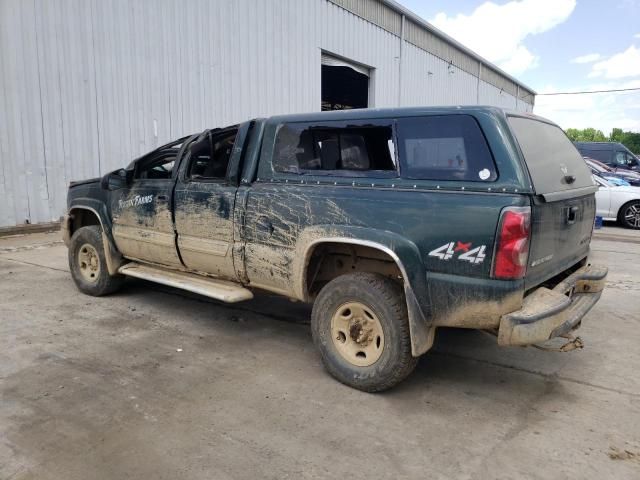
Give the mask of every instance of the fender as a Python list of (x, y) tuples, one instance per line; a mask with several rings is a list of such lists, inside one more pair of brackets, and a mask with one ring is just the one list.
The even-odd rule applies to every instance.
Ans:
[(108, 214), (107, 207), (105, 203), (99, 200), (86, 197), (77, 197), (79, 198), (74, 198), (70, 201), (68, 210), (69, 216), (73, 210), (82, 209), (93, 212), (98, 218), (103, 231), (106, 234), (109, 241), (115, 244), (112, 235), (112, 224)]
[(95, 214), (99, 221), (101, 226), (105, 258), (109, 274), (114, 275), (118, 273), (118, 269), (124, 261), (124, 259), (116, 247), (112, 234), (112, 224), (108, 217), (106, 205), (102, 201), (84, 197), (72, 199), (69, 208), (68, 213), (65, 217), (64, 222), (66, 228), (63, 228), (63, 238), (67, 246), (70, 239), (70, 229), (67, 223), (70, 219), (74, 210), (85, 210), (90, 211)]
[(293, 288), (298, 298), (309, 301), (306, 282), (308, 266), (313, 249), (316, 245), (329, 242), (361, 245), (378, 249), (388, 255), (395, 261), (403, 275), (413, 355), (418, 356), (426, 352), (433, 344), (435, 328), (431, 324), (431, 312), (429, 294), (426, 281), (426, 274), (419, 250), (415, 244), (404, 237), (392, 232), (353, 226), (329, 225), (319, 225), (304, 229), (299, 236), (293, 262), (293, 277), (296, 283)]

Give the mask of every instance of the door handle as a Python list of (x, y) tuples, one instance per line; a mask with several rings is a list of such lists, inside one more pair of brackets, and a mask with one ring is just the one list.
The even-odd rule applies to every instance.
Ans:
[(274, 228), (271, 222), (268, 217), (264, 216), (259, 216), (256, 222), (256, 229), (261, 232), (267, 233), (269, 235), (273, 234)]
[(566, 220), (567, 218), (567, 224), (571, 224), (575, 223), (579, 207), (576, 206), (572, 206), (567, 209), (567, 215)]
[(166, 201), (168, 200), (168, 196), (166, 195), (157, 195), (156, 197), (157, 201)]

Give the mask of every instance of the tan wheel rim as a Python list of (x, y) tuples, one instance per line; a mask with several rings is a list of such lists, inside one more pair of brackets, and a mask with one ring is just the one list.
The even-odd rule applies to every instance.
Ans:
[(98, 280), (100, 272), (100, 261), (96, 248), (89, 244), (83, 244), (78, 251), (77, 258), (78, 262), (78, 266), (80, 273), (85, 280), (92, 283)]
[(337, 309), (331, 320), (331, 331), (333, 343), (337, 350), (345, 360), (354, 365), (363, 367), (373, 365), (380, 357), (384, 348), (384, 335), (381, 323), (372, 309), (359, 302), (350, 302), (342, 305)]

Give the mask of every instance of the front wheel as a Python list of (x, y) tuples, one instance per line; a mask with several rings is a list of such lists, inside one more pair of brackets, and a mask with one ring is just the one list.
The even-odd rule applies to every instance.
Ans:
[(411, 355), (411, 344), (405, 299), (401, 286), (390, 279), (374, 273), (354, 273), (341, 276), (328, 283), (320, 292), (313, 306), (311, 326), (314, 342), (320, 351), (325, 368), (339, 381), (354, 388), (368, 392), (377, 392), (391, 388), (409, 375), (417, 365), (417, 359)]
[(100, 296), (112, 293), (119, 289), (124, 281), (124, 277), (120, 275), (111, 276), (107, 268), (102, 237), (102, 232), (100, 226), (88, 226), (79, 228), (73, 235), (69, 245), (69, 265), (72, 277), (78, 289), (87, 295)]
[(618, 215), (618, 219), (622, 226), (633, 229), (640, 229), (640, 200), (634, 200), (622, 206)]

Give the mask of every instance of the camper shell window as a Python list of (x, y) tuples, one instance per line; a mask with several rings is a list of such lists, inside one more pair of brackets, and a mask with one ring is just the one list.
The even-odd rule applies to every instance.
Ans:
[(283, 173), (347, 176), (396, 176), (398, 171), (392, 121), (379, 123), (349, 124), (350, 125), (329, 122), (319, 125), (293, 123), (280, 125), (276, 137), (273, 159), (274, 170)]

